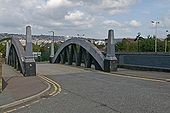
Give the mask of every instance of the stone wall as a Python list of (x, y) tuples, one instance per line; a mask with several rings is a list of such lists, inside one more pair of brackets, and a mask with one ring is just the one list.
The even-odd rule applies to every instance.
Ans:
[(121, 67), (125, 66), (123, 67), (134, 67), (155, 69), (170, 70), (170, 53), (146, 53), (142, 52), (140, 53), (116, 53), (116, 58), (117, 56), (119, 66)]

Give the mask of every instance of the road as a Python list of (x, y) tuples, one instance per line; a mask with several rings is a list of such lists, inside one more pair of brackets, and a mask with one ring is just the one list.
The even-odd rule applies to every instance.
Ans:
[(170, 113), (170, 82), (157, 81), (150, 79), (141, 79), (137, 77), (127, 77), (119, 75), (113, 74), (109, 74), (101, 72), (85, 70), (84, 69), (57, 64), (37, 64), (37, 72), (39, 76), (44, 75), (60, 84), (61, 88), (61, 93), (55, 96), (46, 99), (40, 100), (40, 101), (25, 108), (15, 111), (15, 113)]

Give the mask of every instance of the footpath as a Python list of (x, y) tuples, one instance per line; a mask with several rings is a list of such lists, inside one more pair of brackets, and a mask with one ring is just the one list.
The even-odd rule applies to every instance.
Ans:
[(165, 81), (170, 82), (170, 73), (166, 72), (162, 72), (150, 71), (146, 71), (132, 70), (119, 68), (117, 72), (112, 72), (113, 74), (117, 74), (127, 76), (137, 77), (144, 78), (152, 79), (161, 80)]
[(43, 80), (36, 76), (30, 77), (23, 77), (23, 75), (22, 74), (11, 67), (5, 64), (3, 64), (2, 67), (2, 75), (4, 79), (5, 83), (3, 87), (4, 87), (3, 91), (0, 94), (0, 106), (8, 104), (25, 98), (32, 96), (41, 92), (45, 90), (48, 86)]

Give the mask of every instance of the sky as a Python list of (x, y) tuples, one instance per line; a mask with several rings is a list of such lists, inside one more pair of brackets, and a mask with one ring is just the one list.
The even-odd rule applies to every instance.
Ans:
[(0, 0), (0, 33), (12, 33), (25, 34), (25, 28), (27, 25), (31, 25), (33, 34), (43, 34), (48, 35), (52, 34), (48, 31), (55, 31), (55, 35), (74, 36), (78, 34), (82, 35), (85, 34), (85, 37), (89, 37), (98, 39), (102, 39), (107, 38), (107, 33), (109, 29), (113, 29), (115, 32), (115, 38), (133, 38), (137, 36), (139, 31), (143, 37), (147, 37), (149, 35), (154, 35), (156, 30), (156, 24), (151, 23), (152, 20), (156, 22), (159, 21), (159, 23), (157, 26), (158, 30), (157, 35), (160, 38), (165, 38), (166, 34), (166, 30), (170, 30), (170, 0)]

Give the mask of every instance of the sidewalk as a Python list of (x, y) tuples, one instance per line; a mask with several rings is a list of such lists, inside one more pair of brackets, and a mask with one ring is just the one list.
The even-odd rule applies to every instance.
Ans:
[(118, 74), (129, 76), (133, 76), (137, 77), (148, 78), (160, 80), (168, 80), (169, 82), (170, 78), (170, 73), (166, 72), (162, 72), (150, 71), (146, 71), (132, 70), (127, 69), (119, 68), (117, 72), (113, 72), (111, 73)]
[(6, 82), (6, 84), (5, 88), (1, 94), (0, 92), (0, 106), (3, 105), (13, 102), (17, 100), (23, 99), (24, 98), (29, 97), (38, 93), (42, 91), (48, 87), (46, 83), (42, 82), (44, 81), (42, 80), (36, 76), (30, 77), (23, 77), (21, 73), (17, 72), (14, 68), (7, 65), (3, 64), (2, 69), (2, 73), (3, 77)]

